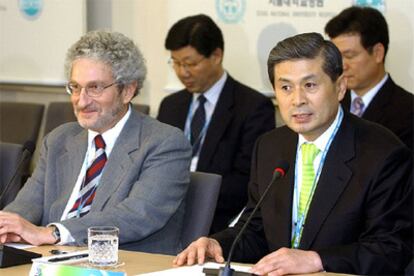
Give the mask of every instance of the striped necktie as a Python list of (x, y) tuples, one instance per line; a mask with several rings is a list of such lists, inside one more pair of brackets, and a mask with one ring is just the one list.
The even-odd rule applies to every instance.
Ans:
[(302, 179), (300, 195), (299, 204), (299, 216), (306, 215), (304, 213), (307, 205), (310, 200), (311, 193), (315, 178), (315, 174), (313, 164), (314, 161), (320, 150), (313, 144), (304, 143), (301, 147), (302, 157)]
[(107, 157), (105, 151), (105, 143), (101, 135), (97, 135), (94, 139), (95, 146), (96, 150), (94, 160), (87, 170), (77, 199), (68, 214), (67, 219), (75, 217), (81, 217), (85, 215), (89, 212), (93, 200), (101, 177), (104, 166), (107, 160)]
[(352, 102), (351, 109), (351, 113), (359, 117), (361, 117), (364, 111), (364, 107), (365, 107), (364, 103), (361, 97), (356, 97)]

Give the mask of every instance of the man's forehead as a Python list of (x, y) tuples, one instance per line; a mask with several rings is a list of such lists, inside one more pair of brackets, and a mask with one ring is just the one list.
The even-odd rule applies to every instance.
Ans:
[(288, 76), (284, 76), (282, 75), (276, 78), (276, 81), (283, 82), (290, 82), (299, 80), (300, 81), (306, 81), (313, 80), (319, 78), (319, 75), (313, 73), (309, 73), (311, 74), (301, 76), (297, 76), (297, 78), (292, 78)]
[(183, 47), (176, 50), (172, 50), (171, 53), (171, 58), (176, 59), (183, 59), (181, 60), (189, 59), (200, 56), (201, 54), (193, 47), (189, 45), (184, 47)]
[(91, 76), (103, 76), (107, 77), (108, 76), (112, 77), (112, 75), (113, 71), (111, 66), (103, 61), (98, 60), (90, 58), (81, 58), (73, 61), (71, 71), (71, 77), (80, 76), (84, 77)]
[(276, 64), (274, 67), (275, 79), (280, 80), (284, 79), (285, 80), (293, 78), (308, 79), (314, 78), (319, 76), (319, 75), (324, 73), (322, 66), (323, 66), (323, 59), (320, 57), (312, 59), (294, 59)]

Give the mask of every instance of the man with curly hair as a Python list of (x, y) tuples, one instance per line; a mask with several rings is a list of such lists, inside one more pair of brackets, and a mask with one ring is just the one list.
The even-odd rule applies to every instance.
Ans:
[(86, 34), (68, 50), (64, 69), (68, 78), (67, 89), (78, 121), (65, 124), (55, 129), (44, 139), (39, 162), (33, 174), (13, 202), (0, 212), (0, 242), (23, 242), (35, 245), (73, 243), (85, 246), (88, 227), (102, 225), (119, 227), (121, 248), (150, 252), (173, 254), (180, 248), (180, 238), (184, 209), (183, 204), (189, 181), (189, 166), (191, 155), (191, 147), (181, 131), (131, 109), (130, 102), (142, 86), (146, 73), (144, 58), (135, 44), (123, 34), (100, 31), (94, 31)]

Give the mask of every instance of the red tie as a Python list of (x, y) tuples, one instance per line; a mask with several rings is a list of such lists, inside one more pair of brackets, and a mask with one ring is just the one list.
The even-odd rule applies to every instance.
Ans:
[(94, 160), (90, 167), (88, 168), (77, 199), (74, 205), (68, 214), (67, 219), (75, 217), (81, 217), (85, 215), (89, 212), (93, 200), (101, 177), (104, 166), (107, 160), (107, 157), (105, 151), (105, 143), (101, 135), (97, 135), (94, 139), (96, 151)]

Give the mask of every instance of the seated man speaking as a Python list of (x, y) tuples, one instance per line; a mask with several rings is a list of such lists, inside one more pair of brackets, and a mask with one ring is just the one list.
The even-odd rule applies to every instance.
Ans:
[(191, 149), (189, 143), (180, 130), (159, 122), (132, 109), (130, 103), (141, 87), (145, 79), (146, 69), (142, 54), (130, 39), (119, 33), (96, 31), (87, 33), (69, 49), (64, 66), (69, 81), (66, 88), (70, 95), (77, 121), (65, 124), (55, 129), (44, 139), (38, 164), (33, 174), (13, 201), (0, 214), (0, 242), (24, 242), (35, 245), (76, 243), (83, 246), (87, 240), (87, 228), (91, 226), (117, 226), (120, 230), (120, 248), (150, 252), (174, 254), (180, 249), (180, 239), (184, 210), (184, 200), (188, 186)]
[(282, 159), (290, 164), (290, 169), (284, 178), (274, 183), (259, 209), (236, 246), (233, 261), (256, 263), (251, 270), (254, 274), (265, 275), (301, 274), (323, 271), (364, 275), (369, 274), (402, 274), (412, 255), (413, 226), (412, 173), (412, 156), (410, 150), (389, 130), (377, 124), (363, 120), (343, 110), (339, 103), (346, 92), (346, 80), (343, 75), (341, 54), (334, 44), (316, 33), (305, 33), (285, 39), (277, 44), (270, 54), (268, 61), (268, 71), (282, 116), (287, 125), (265, 134), (258, 139), (254, 152), (249, 189), (249, 201), (245, 212), (234, 228), (229, 228), (208, 238), (204, 237), (194, 242), (175, 259), (175, 265), (202, 263), (207, 256), (222, 262), (227, 255), (234, 239), (271, 180), (274, 168)]

